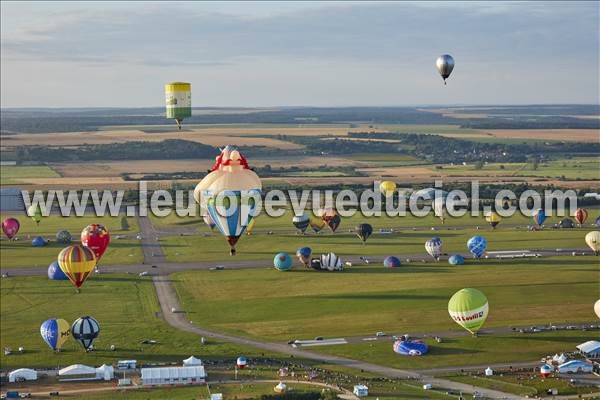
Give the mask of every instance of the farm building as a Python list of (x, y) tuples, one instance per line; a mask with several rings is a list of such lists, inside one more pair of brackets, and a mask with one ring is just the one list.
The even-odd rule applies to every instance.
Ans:
[(363, 397), (368, 396), (368, 387), (364, 385), (360, 384), (359, 385), (355, 385), (353, 389), (353, 394), (357, 396), (358, 397)]
[(184, 366), (182, 367), (145, 368), (142, 368), (141, 372), (142, 382), (144, 386), (164, 385), (175, 385), (192, 384), (205, 383), (206, 378), (206, 374), (203, 366)]
[(572, 360), (558, 366), (558, 373), (591, 373), (593, 370), (593, 364), (580, 360)]
[(10, 372), (8, 376), (9, 380), (10, 383), (16, 382), (33, 380), (37, 380), (37, 373), (35, 370), (31, 369), (23, 368), (21, 368)]
[(582, 354), (588, 358), (591, 359), (600, 359), (600, 341), (588, 341), (577, 346), (577, 348), (580, 352)]

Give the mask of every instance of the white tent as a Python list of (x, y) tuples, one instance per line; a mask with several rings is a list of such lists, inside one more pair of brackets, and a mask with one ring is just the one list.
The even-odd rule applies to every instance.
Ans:
[(277, 393), (285, 393), (287, 390), (287, 385), (282, 382), (279, 383), (279, 384), (274, 387), (274, 391)]
[(186, 366), (197, 366), (202, 365), (202, 361), (194, 356), (193, 355), (188, 358), (184, 360), (183, 361), (183, 365)]
[(147, 386), (148, 385), (181, 384), (185, 384), (204, 383), (206, 378), (206, 374), (203, 366), (185, 366), (181, 367), (141, 368), (141, 376), (143, 385)]
[(560, 365), (560, 364), (564, 364), (568, 359), (565, 355), (561, 353), (560, 355), (556, 354), (555, 355), (553, 358), (553, 362), (554, 362)]
[(80, 364), (74, 364), (59, 370), (59, 376), (63, 376), (84, 375), (96, 375), (96, 368), (95, 368)]
[(37, 373), (35, 370), (31, 369), (24, 368), (20, 368), (9, 373), (9, 382), (14, 382), (32, 380), (37, 380)]
[(490, 367), (489, 367), (485, 369), (485, 375), (488, 376), (492, 376), (494, 372), (493, 371)]
[(114, 378), (114, 368), (111, 366), (104, 364), (98, 368), (96, 368), (96, 378), (98, 379), (102, 379), (106, 381), (108, 381)]

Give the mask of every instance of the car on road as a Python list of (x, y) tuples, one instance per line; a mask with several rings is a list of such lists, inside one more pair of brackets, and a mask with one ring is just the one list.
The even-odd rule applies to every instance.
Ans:
[(158, 266), (156, 265), (152, 265), (151, 268), (158, 268)]
[(386, 335), (386, 333), (381, 331), (378, 332), (374, 335), (377, 337), (385, 337)]
[(144, 271), (140, 273), (139, 274), (140, 277), (147, 276), (148, 274), (148, 272), (146, 271)]
[(321, 336), (318, 336), (313, 339), (316, 341), (321, 341), (325, 339)]
[(216, 266), (214, 267), (210, 267), (209, 270), (213, 271), (217, 270), (218, 271), (223, 270), (226, 268), (223, 266)]
[(286, 343), (289, 345), (291, 345), (295, 343), (297, 341), (294, 339), (290, 340)]

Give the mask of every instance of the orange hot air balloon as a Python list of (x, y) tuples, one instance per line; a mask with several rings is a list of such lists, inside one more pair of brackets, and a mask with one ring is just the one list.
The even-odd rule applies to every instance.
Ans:
[(89, 276), (95, 265), (97, 260), (93, 250), (87, 247), (80, 245), (73, 245), (65, 248), (58, 254), (58, 262), (61, 269), (74, 285), (79, 289)]

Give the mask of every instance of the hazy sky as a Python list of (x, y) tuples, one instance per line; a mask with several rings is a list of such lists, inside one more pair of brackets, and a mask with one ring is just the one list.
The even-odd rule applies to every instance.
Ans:
[[(599, 46), (600, 6), (598, 2), (425, 3), (297, 2), (220, 3), (100, 2), (1, 2), (1, 107), (159, 106), (164, 103), (163, 83), (176, 80), (192, 82), (193, 106), (363, 105), (574, 103), (599, 103)], [(435, 58), (441, 53), (452, 53), (457, 63), (446, 88), (434, 68)]]

